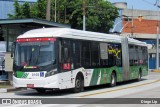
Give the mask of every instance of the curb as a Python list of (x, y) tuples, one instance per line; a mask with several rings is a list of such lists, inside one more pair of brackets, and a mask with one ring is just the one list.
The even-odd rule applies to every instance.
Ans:
[(160, 70), (151, 70), (151, 72), (160, 72)]
[(8, 92), (16, 91), (27, 90), (27, 88), (8, 88), (7, 91)]
[(11, 87), (13, 88), (0, 88), (0, 93), (3, 93), (15, 91), (27, 90), (27, 88), (17, 88)]

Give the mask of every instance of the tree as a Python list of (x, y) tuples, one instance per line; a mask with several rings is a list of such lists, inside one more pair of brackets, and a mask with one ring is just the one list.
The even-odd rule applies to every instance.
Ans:
[(20, 5), (17, 0), (15, 0), (14, 4), (15, 12), (14, 14), (8, 14), (9, 18), (13, 19), (22, 18), (38, 18), (45, 19), (46, 15), (46, 0), (36, 0), (38, 1), (34, 4), (30, 4), (27, 2), (23, 3), (25, 4)]
[[(87, 4), (86, 11), (86, 30), (91, 31), (99, 32), (108, 33), (111, 27), (112, 29), (114, 22), (114, 21), (118, 16), (118, 12), (116, 7), (113, 6), (110, 2), (103, 0), (97, 0), (93, 1), (89, 0), (86, 0), (86, 6)], [(83, 25), (83, 13), (82, 4), (83, 0), (77, 0), (74, 2), (80, 1), (80, 2), (75, 5), (77, 8), (74, 7), (75, 10), (72, 13), (70, 19), (70, 23), (72, 28), (81, 29), (82, 29)], [(73, 5), (75, 3), (73, 2), (72, 2)], [(82, 8), (79, 8), (80, 7)]]
[[(112, 5), (109, 1), (105, 0), (86, 0), (86, 30), (91, 31), (99, 32), (108, 33), (111, 27), (112, 29), (114, 22), (114, 20), (118, 17), (118, 13), (117, 8)], [(83, 25), (83, 0), (56, 0), (57, 2), (56, 11), (57, 14), (56, 15), (57, 22), (62, 23), (70, 24), (71, 26), (71, 28), (78, 29), (82, 29)], [(10, 18), (35, 18), (46, 19), (46, 10), (47, 0), (37, 0), (37, 2), (33, 4), (25, 3), (23, 5), (19, 5), (17, 0), (16, 0), (14, 4), (15, 8), (15, 14), (13, 15), (9, 15)], [(54, 14), (55, 8), (55, 0), (52, 0), (51, 1), (51, 21), (54, 21), (55, 17), (55, 12)]]
[(22, 6), (22, 16), (25, 18), (30, 18), (31, 17), (30, 10), (30, 6), (28, 2), (25, 2)]
[(45, 19), (46, 17), (46, 7), (47, 3), (46, 0), (38, 0), (36, 6), (37, 4), (37, 18), (40, 18)]
[(14, 4), (15, 12), (12, 16), (12, 14), (8, 14), (9, 18), (13, 18), (11, 19), (18, 18), (22, 18), (22, 13), (21, 9), (22, 11), (20, 4), (19, 6), (18, 0), (15, 0)]

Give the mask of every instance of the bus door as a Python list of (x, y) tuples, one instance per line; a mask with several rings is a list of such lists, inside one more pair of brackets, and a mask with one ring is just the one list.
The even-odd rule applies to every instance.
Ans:
[(61, 56), (60, 61), (61, 59), (60, 63), (61, 69), (60, 78), (61, 88), (63, 89), (68, 88), (72, 88), (73, 86), (73, 81), (72, 76), (73, 78), (73, 73), (71, 68), (72, 66), (71, 51), (71, 43), (69, 39), (61, 39), (60, 42), (60, 49), (59, 47), (60, 51), (61, 49), (60, 58)]

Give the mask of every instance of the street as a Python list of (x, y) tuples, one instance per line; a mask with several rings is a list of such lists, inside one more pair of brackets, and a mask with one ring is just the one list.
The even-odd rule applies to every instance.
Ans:
[[(141, 82), (132, 81), (120, 83), (115, 87), (112, 88), (107, 85), (97, 86), (86, 88), (85, 87), (85, 91), (80, 93), (71, 93), (73, 92), (69, 90), (53, 91), (49, 91), (44, 94), (40, 94), (36, 92), (36, 91), (32, 89), (28, 89), (26, 90), (13, 92), (5, 93), (0, 93), (0, 98), (97, 98), (98, 105), (93, 103), (94, 105), (76, 104), (72, 105), (68, 104), (63, 104), (63, 102), (59, 102), (59, 104), (49, 105), (44, 105), (47, 106), (53, 106), (58, 107), (62, 106), (69, 107), (75, 106), (90, 107), (94, 106), (95, 107), (103, 107), (108, 105), (106, 105), (103, 104), (102, 106), (98, 101), (101, 99), (98, 99), (99, 98), (160, 98), (160, 83), (160, 79), (159, 77), (160, 73), (152, 72), (150, 72), (148, 76), (144, 77), (143, 78)], [(124, 105), (122, 105), (122, 107), (127, 106), (131, 107), (135, 107), (137, 105), (133, 104), (131, 105), (125, 104), (127, 102), (124, 102)], [(11, 107), (23, 106), (27, 106), (25, 105), (5, 105), (8, 107), (13, 106)], [(110, 107), (114, 107), (118, 105), (121, 107), (120, 105), (115, 103), (108, 106)], [(157, 107), (160, 105), (154, 105), (152, 104), (153, 107)], [(145, 105), (141, 104), (140, 107)], [(62, 104), (64, 105), (59, 105)], [(92, 102), (90, 103), (92, 104)], [(107, 104), (107, 102), (105, 103)], [(39, 107), (39, 105), (37, 106)]]

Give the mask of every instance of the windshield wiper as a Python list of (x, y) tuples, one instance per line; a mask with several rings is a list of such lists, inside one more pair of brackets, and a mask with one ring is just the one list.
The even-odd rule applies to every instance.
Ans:
[(28, 61), (28, 65), (30, 65), (31, 60), (33, 52), (33, 50), (31, 50), (31, 54)]
[(39, 51), (37, 57), (35, 65), (36, 64), (37, 65), (39, 58), (40, 53), (41, 45), (39, 45)]

